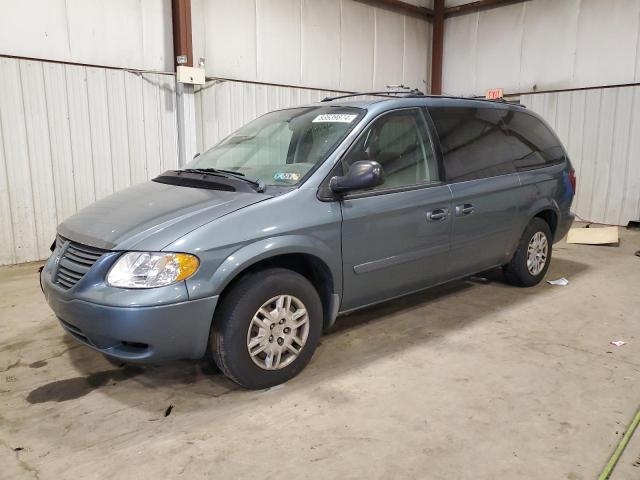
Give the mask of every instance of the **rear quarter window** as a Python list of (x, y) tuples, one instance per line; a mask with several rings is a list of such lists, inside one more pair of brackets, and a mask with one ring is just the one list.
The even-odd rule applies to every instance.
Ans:
[(565, 158), (565, 151), (555, 135), (544, 123), (534, 116), (524, 112), (514, 112), (513, 118), (508, 126), (510, 135), (514, 137), (520, 142), (527, 147), (528, 154), (514, 159), (514, 165), (518, 171), (545, 166), (562, 162)]
[(434, 122), (440, 141), (446, 180), (451, 181), (463, 181), (491, 177), (543, 166), (560, 161), (564, 158), (564, 150), (553, 133), (537, 118), (527, 113), (501, 108), (453, 107), (430, 107), (429, 111)]

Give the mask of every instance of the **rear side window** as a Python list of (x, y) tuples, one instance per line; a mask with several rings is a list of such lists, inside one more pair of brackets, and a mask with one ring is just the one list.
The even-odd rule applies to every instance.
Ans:
[(439, 136), (443, 155), (446, 179), (450, 181), (464, 181), (507, 174), (526, 169), (543, 166), (563, 159), (564, 152), (555, 137), (538, 119), (526, 113), (499, 108), (447, 107), (432, 108), (429, 109)]
[(513, 117), (508, 126), (510, 136), (517, 138), (522, 144), (527, 146), (528, 151), (527, 155), (520, 157), (514, 159), (514, 165), (518, 171), (540, 167), (561, 162), (565, 159), (565, 151), (556, 136), (549, 129), (545, 124), (535, 117), (523, 112), (514, 112)]

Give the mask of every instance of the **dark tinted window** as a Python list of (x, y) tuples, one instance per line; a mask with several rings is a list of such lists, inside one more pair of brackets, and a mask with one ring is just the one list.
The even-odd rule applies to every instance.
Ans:
[(523, 169), (545, 165), (562, 158), (563, 150), (551, 132), (536, 118), (526, 113), (499, 108), (441, 107), (442, 108), (429, 108), (440, 139), (443, 154), (446, 178), (450, 181), (462, 181), (507, 174)]
[(377, 119), (365, 131), (343, 160), (343, 171), (346, 173), (353, 162), (363, 160), (374, 160), (381, 164), (385, 175), (384, 183), (375, 189), (382, 189), (407, 186), (438, 180), (437, 165), (423, 115), (419, 109), (408, 109), (395, 111), (384, 115)]
[(565, 157), (565, 151), (555, 135), (550, 131), (548, 127), (535, 117), (527, 113), (521, 112), (515, 112), (508, 126), (510, 135), (515, 138), (523, 144), (527, 146), (528, 150), (527, 155), (515, 158), (514, 163), (518, 171), (547, 165), (563, 161)]

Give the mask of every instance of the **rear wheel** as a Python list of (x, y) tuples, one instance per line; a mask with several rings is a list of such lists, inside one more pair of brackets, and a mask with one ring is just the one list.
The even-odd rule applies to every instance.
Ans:
[(543, 220), (537, 217), (532, 219), (526, 229), (521, 239), (518, 247), (511, 261), (503, 267), (505, 280), (512, 285), (527, 287), (536, 285), (543, 279), (549, 266), (552, 252), (552, 235), (549, 225)]
[(317, 291), (305, 277), (286, 269), (274, 268), (245, 275), (226, 293), (216, 313), (210, 339), (210, 347), (214, 361), (225, 375), (243, 387), (254, 389), (267, 388), (284, 382), (296, 376), (309, 362), (318, 343), (322, 327), (322, 305)]

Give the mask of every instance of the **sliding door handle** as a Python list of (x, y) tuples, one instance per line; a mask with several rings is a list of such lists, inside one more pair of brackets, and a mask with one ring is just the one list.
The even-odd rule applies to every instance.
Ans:
[(427, 212), (427, 220), (432, 221), (441, 221), (445, 220), (448, 216), (449, 211), (445, 208), (438, 208)]
[(474, 206), (469, 203), (465, 203), (467, 204), (457, 205), (456, 208), (456, 215), (459, 216), (463, 216), (471, 214), (474, 210)]

